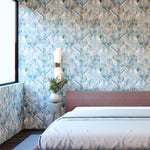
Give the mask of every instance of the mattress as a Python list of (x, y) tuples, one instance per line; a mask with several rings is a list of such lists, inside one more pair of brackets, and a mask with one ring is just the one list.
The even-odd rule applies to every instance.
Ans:
[(39, 146), (41, 150), (47, 150), (60, 149), (67, 150), (76, 149), (74, 150), (83, 149), (97, 150), (106, 149), (146, 149), (150, 149), (150, 107), (77, 107), (72, 111), (67, 113), (52, 123), (42, 134), (39, 139)]

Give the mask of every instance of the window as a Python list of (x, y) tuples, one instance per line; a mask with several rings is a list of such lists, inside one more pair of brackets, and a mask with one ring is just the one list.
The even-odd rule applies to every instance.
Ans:
[(0, 26), (0, 85), (15, 82), (17, 82), (18, 74), (17, 76), (18, 70), (17, 63), (17, 59), (18, 39), (17, 40), (18, 36), (17, 34), (18, 32), (17, 26), (18, 22), (18, 2), (15, 2), (11, 0), (5, 0), (1, 2), (0, 7), (0, 21), (1, 19)]

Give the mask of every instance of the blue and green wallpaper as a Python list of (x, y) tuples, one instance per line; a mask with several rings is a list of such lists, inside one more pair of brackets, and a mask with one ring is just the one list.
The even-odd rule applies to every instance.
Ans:
[(15, 84), (3, 86), (0, 87), (0, 144), (1, 144), (10, 138), (23, 129), (23, 109), (24, 111), (23, 102), (23, 84), (19, 83), (17, 83)]
[(50, 122), (50, 112), (46, 111), (46, 104), (49, 100), (50, 95), (48, 78), (53, 77), (54, 61), (53, 53), (55, 49), (60, 47), (62, 50), (62, 62), (61, 66), (65, 69), (65, 77), (70, 80), (61, 92), (65, 99), (65, 92), (69, 90), (80, 91), (80, 90), (97, 91), (122, 91), (126, 90), (145, 91), (150, 91), (150, 0), (41, 0), (30, 0), (26, 3), (24, 2), (19, 2), (19, 81), (24, 83), (24, 98), (25, 102), (24, 113), (24, 119), (25, 128), (45, 128)]

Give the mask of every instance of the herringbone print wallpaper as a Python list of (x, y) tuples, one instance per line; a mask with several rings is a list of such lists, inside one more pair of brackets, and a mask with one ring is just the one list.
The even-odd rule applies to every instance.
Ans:
[(141, 91), (150, 90), (150, 18), (150, 0), (68, 0), (30, 0), (27, 3), (23, 2), (19, 2), (19, 80), (24, 83), (25, 97), (25, 128), (45, 128), (50, 122), (49, 118), (50, 114), (45, 107), (46, 101), (49, 101), (49, 94), (50, 96), (48, 78), (53, 77), (54, 60), (53, 55), (54, 50), (59, 47), (62, 49), (62, 66), (65, 70), (65, 75), (69, 80), (68, 84), (63, 88), (62, 93), (65, 98), (65, 91), (70, 90), (111, 91), (134, 90)]
[(23, 108), (24, 110), (23, 103), (23, 84), (17, 83), (14, 84), (3, 86), (0, 87), (0, 144), (1, 144), (13, 136), (17, 133), (21, 131), (23, 128)]

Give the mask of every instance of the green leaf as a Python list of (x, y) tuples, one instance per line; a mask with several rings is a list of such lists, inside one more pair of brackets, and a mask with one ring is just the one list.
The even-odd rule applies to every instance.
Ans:
[(137, 40), (140, 36), (141, 35), (137, 35)]
[(50, 83), (50, 86), (49, 90), (51, 90), (55, 93), (56, 93), (63, 88), (63, 86), (69, 81), (66, 79), (58, 80), (58, 78), (54, 79), (56, 78), (50, 78), (52, 79), (48, 79)]
[(65, 69), (65, 68), (63, 68), (62, 70), (64, 73)]
[(102, 37), (102, 35), (100, 35), (100, 40)]
[(118, 58), (117, 62), (120, 63), (120, 60)]
[(25, 105), (26, 109), (28, 106), (26, 103)]

